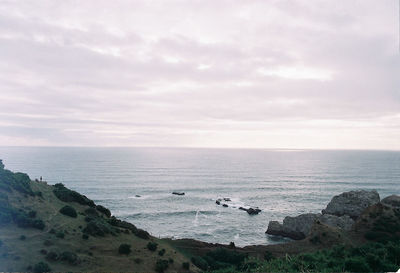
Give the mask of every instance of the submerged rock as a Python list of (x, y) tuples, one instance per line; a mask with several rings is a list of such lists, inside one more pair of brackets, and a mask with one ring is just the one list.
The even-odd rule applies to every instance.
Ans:
[(380, 198), (378, 192), (375, 190), (369, 191), (361, 190), (359, 191), (355, 191), (345, 192), (339, 195), (333, 197), (329, 204), (327, 205), (326, 209), (322, 210), (322, 214), (330, 214), (338, 216), (348, 215), (355, 220), (366, 208), (379, 202)]
[(392, 207), (400, 207), (400, 196), (396, 195), (392, 195), (387, 197), (383, 199), (382, 199), (381, 203), (382, 203), (386, 205), (388, 205)]
[(261, 210), (257, 208), (249, 208), (248, 210), (247, 208), (247, 213), (251, 215), (257, 215), (260, 211), (261, 213)]
[(180, 195), (181, 196), (186, 194), (183, 192), (174, 192), (176, 191), (172, 192), (172, 194), (176, 195)]
[(228, 205), (226, 204), (221, 205), (224, 207), (228, 207)]
[(220, 205), (220, 203), (221, 205), (220, 200), (216, 200), (215, 204), (216, 203), (218, 205)]

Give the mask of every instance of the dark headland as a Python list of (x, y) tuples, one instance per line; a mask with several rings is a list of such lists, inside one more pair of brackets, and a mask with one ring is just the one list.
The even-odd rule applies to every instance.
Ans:
[(225, 272), (376, 272), (397, 271), (400, 267), (400, 197), (394, 195), (381, 200), (377, 191), (351, 191), (334, 197), (320, 214), (303, 214), (296, 217), (286, 217), (282, 222), (272, 221), (266, 224), (266, 232), (272, 236), (283, 236), (295, 239), (288, 243), (264, 246), (258, 245), (239, 248), (232, 243), (228, 245), (214, 244), (188, 239), (177, 240), (156, 238), (132, 224), (118, 219), (106, 208), (95, 203), (87, 197), (67, 188), (63, 184), (49, 185), (45, 182), (33, 181), (25, 173), (15, 173), (6, 169), (0, 159), (0, 271), (63, 272), (198, 272), (202, 271)]

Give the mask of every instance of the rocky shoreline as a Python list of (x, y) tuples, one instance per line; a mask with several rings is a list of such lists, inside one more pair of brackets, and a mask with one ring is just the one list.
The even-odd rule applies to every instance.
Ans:
[(302, 214), (295, 217), (288, 216), (284, 218), (282, 223), (275, 221), (270, 221), (266, 233), (271, 235), (287, 237), (296, 240), (300, 240), (306, 238), (310, 233), (314, 224), (319, 223), (345, 231), (350, 231), (353, 229), (356, 222), (362, 214), (368, 207), (381, 203), (397, 207), (400, 207), (400, 197), (395, 195), (389, 196), (380, 201), (380, 196), (376, 190), (367, 191), (365, 190), (359, 190), (357, 191), (349, 191), (333, 197), (326, 207), (319, 213), (312, 213)]

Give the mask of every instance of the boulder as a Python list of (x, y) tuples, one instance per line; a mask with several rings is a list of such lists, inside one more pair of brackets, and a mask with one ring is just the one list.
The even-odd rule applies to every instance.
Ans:
[(288, 216), (284, 218), (283, 223), (283, 231), (287, 234), (286, 238), (287, 237), (294, 239), (304, 239), (309, 233), (315, 221), (319, 218), (320, 214), (306, 213), (308, 214), (302, 214), (298, 216), (294, 217), (292, 217)]
[(378, 192), (375, 190), (369, 191), (362, 190), (356, 191), (345, 192), (339, 195), (333, 197), (327, 206), (326, 209), (322, 210), (322, 214), (329, 214), (339, 216), (347, 215), (354, 219), (355, 219), (368, 207), (379, 202), (380, 198)]
[(221, 205), (224, 207), (228, 207), (228, 205), (226, 204)]
[(290, 238), (296, 240), (300, 240), (305, 238), (310, 232), (312, 227), (315, 222), (322, 214), (315, 214), (309, 213), (307, 214), (302, 214), (298, 216), (294, 217), (289, 216), (285, 217), (282, 224), (276, 221), (270, 221), (266, 233), (272, 235), (278, 235)]
[(386, 205), (388, 205), (392, 207), (400, 207), (400, 196), (396, 195), (392, 195), (390, 196), (389, 196), (381, 200), (381, 204), (382, 203)]
[(274, 235), (283, 236), (283, 228), (282, 224), (277, 221), (270, 221), (268, 225), (268, 228), (266, 232), (267, 234)]
[(215, 204), (216, 203), (218, 205), (220, 205), (220, 200), (216, 200)]
[(319, 217), (318, 218), (318, 219), (320, 222), (329, 226), (336, 227), (340, 228), (347, 231), (350, 231), (355, 221), (349, 216), (348, 215), (340, 216), (341, 217), (337, 216), (328, 214), (324, 214)]
[(261, 213), (261, 210), (257, 208), (250, 208), (246, 210), (249, 215), (257, 215), (260, 211)]

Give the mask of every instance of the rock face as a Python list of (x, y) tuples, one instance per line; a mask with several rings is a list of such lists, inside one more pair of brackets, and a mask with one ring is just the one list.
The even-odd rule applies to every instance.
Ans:
[(298, 216), (294, 217), (289, 216), (285, 217), (282, 224), (276, 221), (271, 221), (268, 226), (266, 233), (272, 235), (278, 235), (291, 238), (297, 240), (304, 239), (309, 233), (314, 223), (322, 214), (315, 214), (309, 213), (307, 214), (302, 214)]
[(347, 231), (351, 230), (352, 227), (354, 223), (354, 221), (351, 217), (347, 215), (341, 216), (340, 217), (338, 216), (326, 214), (322, 214), (318, 219), (320, 222), (333, 227), (337, 227)]
[(302, 239), (306, 237), (309, 233), (313, 224), (317, 220), (320, 215), (321, 214), (317, 214), (309, 213), (307, 214), (302, 214), (298, 216), (294, 217), (292, 217), (288, 216), (284, 218), (283, 223), (283, 231), (288, 235), (285, 237), (289, 237), (295, 239)]
[(355, 219), (361, 214), (363, 210), (370, 206), (379, 202), (380, 200), (379, 194), (375, 190), (369, 191), (362, 190), (360, 191), (355, 191), (345, 192), (339, 195), (333, 197), (329, 204), (327, 205), (326, 209), (322, 210), (322, 214), (330, 214), (334, 215), (339, 216), (347, 215), (354, 219)]
[(396, 195), (392, 195), (390, 196), (389, 196), (381, 200), (381, 204), (382, 203), (386, 205), (388, 205), (392, 207), (400, 207), (400, 196)]

